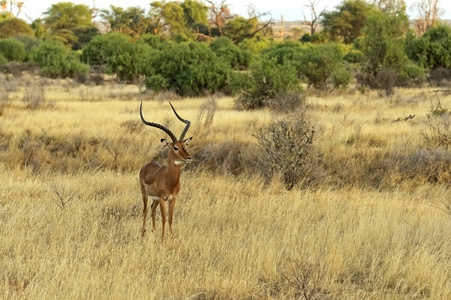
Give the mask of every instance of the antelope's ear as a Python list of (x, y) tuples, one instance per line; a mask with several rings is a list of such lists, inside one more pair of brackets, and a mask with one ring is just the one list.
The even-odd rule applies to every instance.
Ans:
[(186, 145), (184, 146), (188, 146), (192, 138), (192, 137), (189, 138), (184, 140), (183, 143)]
[(171, 143), (166, 139), (161, 139), (161, 143), (163, 144), (163, 147), (169, 147)]

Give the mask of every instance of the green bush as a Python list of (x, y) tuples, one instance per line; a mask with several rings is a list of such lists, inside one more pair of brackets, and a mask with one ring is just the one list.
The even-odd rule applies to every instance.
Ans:
[(224, 92), (228, 94), (232, 92), (230, 82), (233, 75), (231, 66), (223, 60), (217, 58), (217, 56), (209, 47), (202, 43), (189, 42), (189, 43), (173, 44), (170, 48), (160, 51), (156, 50), (142, 61), (140, 72), (147, 77), (146, 82), (147, 88), (159, 91), (163, 89), (171, 89), (181, 96), (200, 96), (206, 93)]
[(236, 107), (242, 109), (255, 109), (264, 107), (268, 105), (268, 101), (275, 98), (277, 94), (295, 91), (300, 92), (302, 91), (296, 69), (288, 63), (282, 65), (277, 63), (276, 58), (267, 58), (263, 57), (262, 61), (251, 68), (251, 72), (248, 74), (240, 74), (240, 87), (238, 93), (240, 94), (235, 103)]
[(407, 65), (402, 68), (400, 73), (398, 76), (398, 84), (402, 86), (407, 86), (413, 84), (418, 84), (424, 81), (425, 77), (425, 70), (422, 68), (418, 66), (414, 65)]
[(255, 38), (249, 39), (245, 39), (238, 44), (238, 47), (243, 50), (248, 50), (252, 53), (257, 55), (261, 54), (261, 52), (271, 45), (272, 41), (269, 39), (264, 39), (253, 37)]
[(27, 35), (32, 36), (35, 34), (34, 33), (29, 24), (28, 24), (23, 20), (19, 18), (13, 17), (8, 19), (0, 21), (0, 38), (2, 39), (11, 38), (15, 36), (22, 35)]
[(333, 73), (331, 77), (334, 88), (340, 89), (343, 90), (347, 90), (349, 84), (352, 79), (352, 75), (349, 71), (342, 67), (340, 68), (339, 68)]
[(289, 63), (293, 66), (300, 72), (299, 64), (302, 55), (308, 51), (308, 48), (302, 45), (301, 43), (297, 42), (288, 41), (283, 43), (276, 44), (269, 47), (262, 52), (262, 55), (270, 59), (275, 58), (278, 64), (282, 65), (288, 63)]
[(8, 63), (8, 61), (1, 53), (0, 55), (0, 66), (4, 65)]
[(137, 42), (146, 44), (149, 46), (154, 49), (158, 49), (160, 50), (164, 48), (168, 43), (162, 39), (162, 37), (158, 35), (147, 34), (143, 35), (142, 35)]
[(24, 44), (19, 41), (15, 39), (5, 39), (0, 41), (0, 52), (8, 61), (12, 61), (23, 62), (26, 54)]
[(310, 33), (306, 33), (301, 37), (300, 41), (303, 43), (306, 43), (311, 42), (311, 35)]
[(160, 74), (156, 74), (151, 76), (146, 79), (146, 87), (154, 91), (161, 91), (166, 90), (169, 88), (169, 84), (165, 78)]
[(74, 52), (67, 52), (67, 51), (64, 45), (49, 41), (45, 41), (37, 48), (33, 58), (42, 69), (42, 75), (53, 78), (62, 77), (62, 78), (69, 77), (73, 78), (80, 74), (87, 74), (90, 67), (80, 62), (78, 55)]
[(424, 35), (416, 39), (413, 33), (408, 34), (406, 40), (405, 51), (410, 59), (416, 62), (420, 66), (427, 69), (433, 69), (441, 67), (451, 69), (451, 28), (446, 25), (438, 25), (430, 28)]
[(105, 64), (107, 65), (106, 72), (109, 74), (115, 74), (118, 80), (134, 81), (139, 75), (143, 60), (150, 55), (152, 49), (146, 42), (140, 42), (134, 43), (129, 36), (119, 33), (110, 33), (112, 34), (100, 35), (95, 36), (84, 48), (82, 54), (82, 61), (83, 61), (91, 65), (100, 65)]
[(346, 54), (343, 59), (348, 62), (351, 63), (363, 63), (365, 60), (365, 56), (361, 51), (357, 50), (352, 50)]
[(327, 83), (330, 77), (338, 65), (342, 61), (343, 55), (340, 46), (336, 44), (329, 44), (325, 45), (322, 45), (310, 47), (300, 58), (298, 70), (308, 81), (309, 85), (313, 85), (317, 89), (323, 89), (327, 87)]
[(25, 57), (24, 61), (32, 61), (34, 56), (34, 53), (36, 49), (40, 44), (43, 41), (35, 37), (31, 37), (27, 35), (22, 35), (14, 38), (24, 44), (26, 55), (25, 53)]
[(326, 42), (326, 38), (323, 34), (319, 33), (315, 33), (310, 36), (310, 42), (314, 44), (322, 44)]
[(209, 47), (214, 51), (218, 58), (220, 58), (230, 65), (233, 69), (238, 70), (244, 70), (248, 68), (251, 63), (253, 56), (251, 52), (247, 50), (243, 50), (233, 44), (228, 37), (221, 37), (216, 39), (210, 43)]

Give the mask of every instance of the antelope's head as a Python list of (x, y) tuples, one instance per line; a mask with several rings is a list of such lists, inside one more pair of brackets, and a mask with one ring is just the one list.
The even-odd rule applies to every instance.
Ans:
[(180, 117), (170, 102), (171, 107), (177, 118), (186, 125), (179, 139), (177, 139), (173, 133), (166, 127), (160, 124), (146, 121), (142, 114), (142, 103), (141, 101), (140, 110), (140, 114), (142, 122), (146, 125), (158, 128), (166, 132), (170, 136), (172, 141), (165, 139), (161, 139), (161, 142), (165, 148), (166, 147), (170, 148), (170, 157), (172, 156), (173, 162), (177, 165), (184, 163), (189, 163), (193, 160), (186, 149), (190, 142), (192, 138), (184, 139), (185, 135), (190, 127), (190, 121), (184, 119)]

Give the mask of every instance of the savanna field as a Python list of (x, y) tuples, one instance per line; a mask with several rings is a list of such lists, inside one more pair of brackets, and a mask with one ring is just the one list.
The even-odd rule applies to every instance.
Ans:
[[(71, 81), (26, 77), (18, 78), (2, 76), (0, 115), (0, 299), (451, 299), (451, 177), (450, 126), (451, 94), (428, 87), (396, 90), (392, 97), (381, 96), (375, 91), (362, 93), (354, 90), (307, 96), (305, 105), (291, 112), (269, 110), (237, 111), (232, 97), (179, 98), (169, 93), (156, 95), (142, 92), (142, 87), (108, 82), (100, 86), (79, 84)], [(157, 211), (157, 231), (152, 231), (148, 215), (146, 236), (141, 238), (142, 202), (138, 179), (139, 168), (152, 159), (166, 164), (168, 150), (162, 149), (160, 139), (168, 137), (160, 130), (143, 125), (139, 117), (139, 105), (142, 100), (145, 119), (168, 126), (178, 137), (184, 126), (171, 112), (169, 99), (180, 115), (193, 123), (186, 137), (194, 136), (188, 149), (195, 162), (183, 167), (174, 218), (174, 234), (161, 241), (161, 218)], [(314, 137), (304, 171), (308, 179), (288, 189), (281, 170), (271, 173), (266, 171), (267, 153), (257, 138), (273, 121), (307, 119), (314, 129)]]

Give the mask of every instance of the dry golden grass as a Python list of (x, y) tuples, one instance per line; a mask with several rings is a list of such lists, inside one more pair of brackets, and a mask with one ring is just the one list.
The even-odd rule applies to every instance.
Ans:
[[(11, 101), (4, 109), (0, 124), (0, 299), (287, 299), (308, 297), (318, 299), (451, 299), (451, 216), (433, 205), (442, 207), (451, 197), (449, 181), (433, 182), (416, 177), (408, 178), (399, 171), (386, 175), (379, 186), (360, 184), (362, 174), (356, 164), (391, 152), (416, 151), (426, 147), (421, 134), (430, 103), (421, 90), (404, 90), (390, 100), (356, 94), (321, 98), (309, 97), (309, 114), (317, 123), (318, 132), (316, 144), (330, 168), (349, 167), (335, 183), (308, 189), (287, 191), (276, 177), (270, 183), (249, 171), (236, 176), (199, 167), (185, 169), (182, 175), (182, 188), (175, 207), (174, 236), (160, 242), (161, 221), (157, 213), (157, 230), (141, 238), (142, 202), (137, 178), (139, 167), (156, 156), (163, 157), (158, 140), (165, 136), (158, 131), (132, 123), (139, 120), (139, 100), (144, 99), (143, 110), (147, 119), (169, 125), (177, 135), (184, 126), (175, 121), (166, 101), (148, 100), (136, 86), (64, 87), (65, 81), (46, 86), (47, 105), (32, 111), (25, 108), (20, 96), (24, 88), (10, 94)], [(192, 151), (198, 152), (209, 144), (219, 145), (227, 141), (255, 150), (254, 130), (276, 118), (284, 118), (268, 111), (240, 112), (233, 110), (233, 99), (220, 97), (212, 125), (206, 130), (196, 116), (204, 99), (173, 100), (173, 104), (182, 116), (192, 120)], [(413, 120), (398, 122), (392, 121), (410, 114), (417, 115)], [(86, 90), (88, 95), (95, 94), (95, 99), (78, 97), (80, 90)], [(442, 98), (442, 105), (450, 108), (450, 96)], [(112, 94), (121, 96), (110, 100)]]

